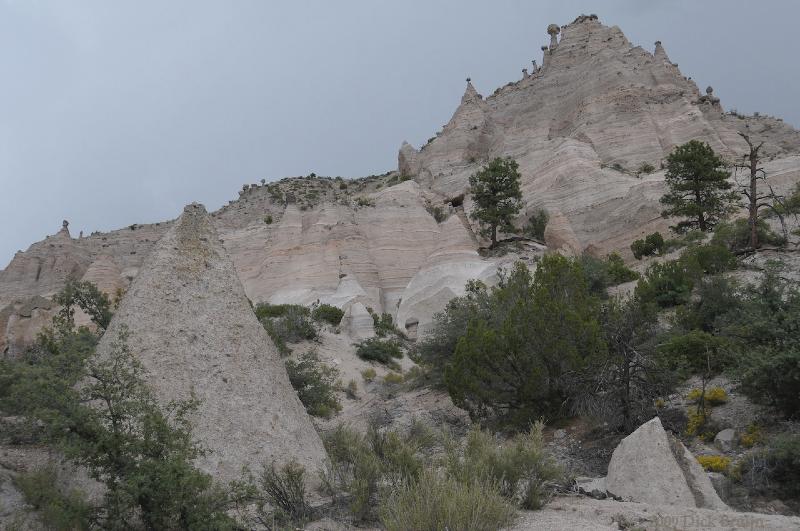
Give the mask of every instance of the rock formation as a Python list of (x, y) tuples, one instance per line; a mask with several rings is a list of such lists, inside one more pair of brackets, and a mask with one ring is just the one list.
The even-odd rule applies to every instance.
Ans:
[(201, 402), (194, 418), (194, 435), (211, 453), (199, 459), (198, 466), (222, 482), (238, 478), (244, 465), (256, 470), (265, 462), (283, 463), (294, 458), (312, 473), (322, 467), (325, 454), (322, 444), (294, 390), (274, 346), (250, 308), (234, 268), (203, 205), (193, 204), (186, 207), (182, 216), (151, 252), (140, 273), (131, 285), (98, 348), (98, 355), (105, 355), (124, 329), (129, 333), (129, 347), (149, 372), (149, 382), (161, 403), (188, 399), (193, 393)]
[(694, 457), (677, 438), (669, 434), (663, 429), (660, 419), (656, 417), (638, 428), (635, 432), (623, 439), (613, 453), (608, 469), (605, 486), (609, 493), (626, 500), (659, 505), (672, 505), (695, 508), (723, 510), (727, 507), (718, 496), (706, 474)]
[[(757, 120), (723, 113), (719, 98), (712, 93), (702, 96), (694, 82), (686, 78), (670, 60), (659, 40), (653, 54), (629, 42), (619, 28), (603, 26), (594, 15), (582, 16), (567, 26), (549, 25), (550, 46), (543, 46), (544, 67), (541, 72), (505, 86), (479, 102), (465, 96), (444, 131), (417, 153), (404, 144), (402, 159), (415, 161), (401, 170), (430, 186), (432, 190), (450, 197), (466, 192), (470, 175), (489, 159), (507, 155), (517, 160), (522, 179), (525, 208), (517, 221), (520, 226), (535, 209), (559, 210), (570, 224), (582, 250), (591, 245), (627, 255), (630, 241), (655, 230), (664, 231), (669, 223), (659, 216), (661, 208), (657, 201), (663, 192), (662, 171), (649, 176), (637, 175), (637, 170), (644, 162), (657, 168), (675, 146), (696, 138), (705, 141), (728, 159), (739, 158), (746, 148), (736, 131)], [(764, 133), (767, 151), (784, 155), (800, 153), (800, 136), (774, 119), (758, 128)], [(791, 162), (794, 181), (799, 179), (797, 158)]]
[[(464, 282), (473, 276), (492, 281), (499, 266), (518, 257), (494, 258), (479, 255), (482, 243), (469, 216), (473, 208), (468, 191), (468, 177), (494, 156), (515, 157), (521, 174), (524, 208), (515, 223), (519, 228), (540, 208), (551, 214), (546, 233), (549, 250), (575, 254), (590, 252), (598, 257), (615, 250), (630, 259), (629, 243), (659, 229), (664, 234), (670, 222), (661, 218), (658, 200), (664, 191), (662, 161), (675, 146), (694, 138), (705, 141), (729, 160), (742, 157), (745, 146), (737, 133), (743, 130), (764, 141), (764, 168), (779, 193), (800, 181), (800, 133), (777, 118), (726, 113), (713, 90), (706, 95), (672, 63), (659, 40), (652, 53), (629, 42), (619, 28), (605, 26), (592, 14), (565, 25), (548, 27), (554, 46), (544, 46), (544, 68), (534, 61), (529, 76), (502, 87), (484, 99), (469, 80), (451, 120), (419, 151), (404, 141), (399, 151), (397, 180), (382, 179), (382, 188), (363, 186), (374, 178), (342, 182), (347, 191), (340, 193), (335, 180), (287, 179), (277, 183), (243, 185), (238, 198), (211, 215), (251, 302), (331, 303), (349, 311), (348, 322), (359, 338), (371, 334), (365, 308), (392, 314), (402, 329), (407, 324), (423, 333), (450, 297), (463, 293)], [(0, 276), (0, 332), (4, 331), (3, 308), (22, 306), (34, 296), (50, 298), (69, 278), (90, 279), (111, 295), (127, 288), (155, 244), (173, 223), (167, 221), (72, 239), (65, 229), (17, 254)], [(312, 183), (321, 197), (311, 205), (304, 200)], [(15, 319), (16, 337), (31, 337), (20, 332), (31, 320)], [(644, 162), (657, 169), (651, 175), (640, 174), (638, 169)], [(430, 213), (437, 208), (448, 216), (441, 223)], [(356, 193), (367, 202), (354, 201)]]

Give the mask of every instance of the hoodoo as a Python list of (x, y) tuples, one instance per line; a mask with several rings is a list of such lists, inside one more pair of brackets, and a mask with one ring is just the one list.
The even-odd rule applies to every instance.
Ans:
[(203, 205), (192, 204), (187, 206), (177, 222), (155, 247), (128, 291), (98, 348), (99, 356), (107, 352), (122, 330), (127, 328), (129, 348), (149, 372), (148, 380), (161, 403), (188, 399), (192, 394), (201, 401), (194, 418), (194, 434), (200, 443), (210, 451), (196, 464), (222, 483), (238, 478), (244, 466), (256, 471), (263, 463), (283, 463), (294, 459), (312, 473), (322, 467), (325, 454), (321, 441), (290, 383), (285, 369), (272, 342), (250, 308), (233, 266)]

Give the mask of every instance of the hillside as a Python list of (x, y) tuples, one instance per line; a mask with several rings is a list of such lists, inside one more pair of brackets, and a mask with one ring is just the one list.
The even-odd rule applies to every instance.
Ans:
[[(431, 463), (461, 444), (477, 419), (494, 405), (475, 404), (478, 382), (524, 391), (534, 404), (541, 393), (577, 383), (576, 370), (557, 380), (516, 366), (493, 381), (477, 364), (496, 353), (493, 319), (509, 310), (507, 333), (522, 338), (507, 349), (514, 355), (571, 325), (547, 370), (560, 371), (583, 348), (594, 356), (611, 352), (612, 295), (641, 289), (653, 265), (681, 269), (674, 302), (652, 301), (652, 320), (642, 325), (641, 352), (656, 351), (652, 339), (717, 341), (725, 325), (732, 337), (743, 329), (738, 315), (782, 316), (773, 336), (756, 346), (766, 352), (793, 334), (794, 293), (787, 287), (762, 307), (754, 286), (763, 280), (766, 301), (770, 278), (783, 289), (797, 279), (797, 216), (787, 246), (737, 254), (704, 233), (638, 261), (630, 243), (656, 231), (668, 235), (672, 220), (661, 217), (668, 154), (691, 139), (706, 142), (729, 164), (743, 159), (748, 147), (739, 132), (763, 142), (761, 161), (769, 186), (780, 195), (800, 184), (800, 132), (775, 117), (725, 112), (723, 94), (700, 88), (671, 61), (661, 41), (651, 51), (630, 43), (620, 29), (582, 15), (566, 26), (549, 25), (540, 63), (485, 98), (470, 81), (449, 122), (419, 149), (403, 141), (396, 168), (381, 175), (348, 179), (311, 175), (243, 185), (236, 198), (212, 213), (193, 203), (174, 219), (74, 237), (66, 220), (56, 233), (16, 254), (0, 279), (0, 377), (38, 370), (42, 352), (28, 350), (41, 330), (64, 317), (53, 298), (73, 280), (89, 281), (114, 302), (106, 324), (78, 309), (62, 347), (67, 353), (90, 334), (99, 360), (115, 359), (121, 338), (130, 337), (131, 375), (148, 374), (147, 392), (130, 410), (146, 412), (144, 428), (130, 428), (132, 439), (160, 417), (149, 408), (167, 404), (168, 416), (192, 413), (194, 433), (167, 440), (168, 451), (184, 451), (170, 465), (190, 461), (215, 481), (237, 480), (243, 466), (304, 464), (308, 471), (326, 471), (329, 490), (299, 517), (309, 519), (325, 503), (326, 518), (359, 500), (338, 499), (330, 461), (368, 445), (381, 460), (397, 451), (418, 476)], [(797, 515), (800, 504), (785, 505), (767, 488), (758, 496), (716, 495), (733, 483), (706, 473), (691, 453), (737, 460), (746, 454), (731, 438), (751, 435), (750, 448), (795, 431), (793, 420), (739, 390), (721, 369), (711, 374), (709, 357), (707, 374), (671, 367), (669, 391), (636, 397), (644, 412), (633, 412), (628, 402), (616, 425), (590, 404), (565, 413), (565, 400), (551, 404), (563, 425), (532, 428), (529, 414), (525, 433), (503, 439), (509, 445), (530, 444), (568, 468), (570, 496), (581, 493), (595, 499), (562, 497), (540, 513), (523, 512), (515, 528), (656, 528), (681, 518), (714, 519), (730, 508)], [(490, 247), (475, 219), (468, 178), (496, 157), (510, 157), (519, 164), (523, 208), (497, 247)], [(0, 501), (26, 511), (15, 479), (34, 465), (61, 455), (36, 438), (43, 422), (25, 432), (13, 407), (0, 421), (13, 434), (0, 440)], [(449, 372), (415, 350), (437, 331), (435, 316), (448, 307), (466, 331), (429, 356), (462, 353), (470, 361)], [(687, 426), (703, 409), (707, 382), (724, 394), (707, 437)], [(797, 517), (743, 513), (735, 525), (794, 528)], [(312, 413), (300, 391), (319, 392), (302, 378), (325, 380), (330, 396), (323, 412)], [(613, 252), (625, 279), (590, 287), (591, 276)], [(86, 461), (77, 470), (65, 465), (58, 472), (96, 492), (103, 474), (85, 478)], [(371, 477), (373, 492), (341, 522), (365, 522), (381, 481)], [(100, 363), (63, 388), (80, 393), (104, 367)], [(541, 239), (524, 230), (530, 218), (545, 210), (549, 217)], [(67, 362), (38, 374), (44, 380), (75, 369)], [(706, 268), (685, 266), (701, 252), (713, 253)], [(484, 436), (487, 453), (512, 429)], [(520, 507), (537, 510), (545, 503), (529, 492)], [(787, 270), (771, 276), (771, 259), (783, 260)], [(591, 391), (588, 402), (608, 400), (612, 392)], [(510, 285), (525, 290), (525, 298), (503, 292)], [(701, 289), (716, 306), (706, 314)], [(613, 480), (633, 494), (616, 496)], [(547, 281), (566, 283), (551, 291), (540, 286)], [(393, 352), (363, 353), (368, 347), (397, 349)], [(442, 432), (417, 434), (423, 423)], [(694, 344), (675, 343), (681, 357)], [(619, 320), (642, 318), (643, 307)], [(37, 344), (59, 345), (57, 334)], [(615, 363), (611, 355), (592, 377)], [(731, 429), (726, 447), (716, 437)], [(734, 342), (712, 344), (722, 352)], [(649, 490), (651, 478), (667, 480)], [(11, 404), (25, 413), (24, 399)], [(467, 292), (468, 280), (483, 281)], [(387, 473), (386, 482), (404, 483)]]
[[(237, 199), (211, 215), (251, 300), (308, 304), (318, 299), (348, 309), (356, 321), (365, 317), (367, 307), (394, 315), (401, 325), (424, 327), (469, 278), (493, 279), (498, 266), (516, 259), (512, 255), (499, 260), (480, 256), (481, 243), (468, 219), (472, 206), (467, 192), (467, 177), (495, 156), (511, 156), (520, 163), (525, 207), (518, 220), (518, 227), (540, 207), (550, 212), (547, 248), (577, 254), (586, 251), (601, 256), (616, 250), (629, 257), (628, 244), (634, 239), (667, 226), (657, 201), (663, 192), (661, 163), (674, 146), (694, 138), (702, 139), (730, 160), (739, 159), (746, 147), (736, 131), (745, 130), (765, 141), (766, 170), (775, 188), (782, 191), (800, 179), (800, 133), (775, 117), (726, 114), (718, 97), (706, 95), (671, 62), (661, 42), (651, 52), (629, 42), (619, 28), (603, 26), (594, 16), (583, 16), (560, 29), (560, 39), (543, 52), (542, 66), (522, 79), (508, 84), (484, 99), (468, 81), (464, 96), (448, 124), (418, 151), (405, 142), (399, 152), (398, 171), (363, 179), (337, 181), (317, 177), (285, 179), (277, 183), (245, 185)], [(65, 229), (17, 254), (0, 276), (0, 351), (31, 340), (46, 313), (45, 302), (32, 299), (52, 296), (68, 277), (89, 279), (112, 295), (130, 283), (153, 245), (171, 225), (169, 221), (74, 238)], [(431, 213), (438, 206), (447, 218), (438, 223)], [(652, 165), (653, 173), (641, 173), (642, 164)]]

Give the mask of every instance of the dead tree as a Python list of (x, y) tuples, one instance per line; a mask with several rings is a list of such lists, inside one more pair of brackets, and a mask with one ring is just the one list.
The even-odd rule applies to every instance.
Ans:
[[(764, 144), (764, 140), (755, 145), (749, 135), (742, 132), (737, 133), (744, 139), (749, 148), (749, 153), (744, 155), (742, 162), (734, 165), (736, 169), (741, 169), (749, 174), (747, 182), (740, 186), (740, 193), (747, 198), (748, 206), (748, 222), (750, 233), (748, 247), (752, 250), (758, 249), (760, 245), (758, 232), (759, 210), (766, 207), (779, 218), (783, 233), (784, 239), (788, 239), (787, 231), (783, 212), (781, 208), (783, 198), (777, 194), (767, 180), (765, 170), (759, 166), (759, 152)], [(759, 193), (758, 186), (760, 180), (768, 190)]]

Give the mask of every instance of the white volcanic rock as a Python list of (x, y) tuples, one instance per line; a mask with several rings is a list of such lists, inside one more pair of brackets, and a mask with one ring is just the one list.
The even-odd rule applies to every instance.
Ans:
[(360, 340), (375, 337), (374, 322), (372, 315), (364, 304), (359, 301), (348, 306), (340, 324), (341, 327), (346, 330), (351, 337), (356, 340)]
[(613, 453), (608, 469), (606, 480), (606, 487), (609, 493), (626, 500), (659, 505), (674, 505), (686, 507), (722, 510), (728, 508), (720, 499), (707, 476), (694, 457), (683, 445), (680, 441), (666, 433), (657, 417), (637, 428), (635, 432), (623, 439)]
[(455, 213), (439, 225), (440, 233), (436, 249), (411, 279), (404, 291), (397, 314), (397, 326), (402, 330), (415, 329), (416, 334), (423, 335), (429, 328), (434, 314), (443, 310), (449, 300), (464, 293), (465, 284), (471, 279), (478, 279), (492, 283), (497, 271), (498, 262), (481, 259), (477, 251), (474, 237), (465, 224), (462, 214)]
[[(615, 250), (630, 260), (630, 242), (656, 230), (666, 234), (671, 221), (661, 218), (659, 199), (664, 192), (662, 161), (674, 146), (696, 138), (707, 142), (729, 160), (741, 157), (746, 146), (737, 133), (747, 129), (756, 140), (765, 140), (764, 165), (774, 189), (783, 193), (800, 180), (800, 133), (775, 117), (726, 114), (714, 95), (703, 94), (671, 61), (659, 43), (652, 54), (630, 43), (618, 28), (604, 26), (594, 17), (582, 16), (560, 30), (558, 46), (546, 52), (545, 66), (526, 78), (510, 83), (483, 99), (469, 82), (457, 110), (444, 129), (419, 151), (404, 142), (398, 154), (398, 174), (415, 179), (393, 185), (385, 178), (379, 190), (373, 177), (356, 181), (285, 179), (277, 192), (272, 186), (246, 185), (237, 198), (211, 216), (251, 302), (328, 303), (346, 309), (355, 303), (394, 315), (399, 323), (426, 329), (434, 312), (441, 310), (449, 297), (463, 292), (463, 282), (471, 276), (492, 280), (501, 259), (480, 257), (476, 222), (468, 217), (475, 207), (467, 191), (469, 176), (494, 156), (510, 156), (519, 161), (524, 207), (515, 223), (520, 228), (539, 207), (552, 214), (547, 231), (550, 249), (570, 254), (588, 252), (598, 257)], [(35, 296), (50, 297), (70, 278), (94, 279), (107, 292), (126, 285), (137, 275), (145, 257), (172, 222), (132, 226), (76, 240), (65, 229), (17, 254), (0, 276), (0, 309)], [(450, 219), (438, 225), (428, 211), (434, 205), (448, 209), (456, 207)], [(657, 169), (650, 175), (637, 175), (637, 169), (645, 161)], [(365, 196), (375, 206), (358, 206), (353, 196)], [(309, 202), (308, 187), (313, 187), (319, 199)], [(452, 221), (457, 215), (462, 227)]]
[(274, 346), (249, 306), (232, 264), (203, 206), (193, 204), (186, 207), (182, 216), (151, 253), (139, 274), (131, 285), (98, 348), (98, 355), (105, 355), (125, 328), (129, 334), (128, 345), (150, 374), (148, 380), (161, 404), (196, 396), (201, 402), (194, 418), (194, 435), (211, 453), (198, 459), (198, 466), (222, 482), (238, 478), (244, 465), (256, 471), (263, 463), (276, 462), (280, 465), (294, 458), (312, 474), (323, 466), (325, 454), (321, 441), (289, 381), (283, 364)]
[(128, 282), (112, 256), (107, 254), (102, 254), (95, 259), (84, 274), (81, 280), (91, 282), (100, 290), (104, 292), (113, 299), (119, 290), (123, 290), (127, 288)]
[(568, 219), (562, 214), (560, 210), (556, 209), (551, 211), (549, 219), (544, 232), (545, 243), (549, 249), (556, 251), (568, 256), (578, 256), (582, 253), (581, 245), (574, 232)]
[[(637, 179), (636, 170), (643, 162), (657, 167), (675, 146), (692, 139), (702, 139), (727, 158), (740, 157), (746, 147), (736, 133), (746, 121), (723, 113), (719, 103), (708, 103), (691, 80), (684, 77), (669, 58), (659, 42), (653, 54), (631, 44), (617, 27), (605, 27), (594, 17), (581, 17), (561, 29), (561, 38), (556, 48), (545, 53), (545, 65), (540, 72), (497, 90), (493, 95), (481, 100), (469, 83), (461, 104), (444, 130), (427, 146), (414, 154), (404, 145), (401, 160), (415, 162), (401, 169), (449, 198), (467, 191), (468, 177), (490, 158), (509, 155), (519, 162), (526, 211), (520, 216), (519, 225), (536, 208), (558, 210), (566, 217), (578, 241), (578, 251), (589, 247), (629, 254), (628, 246), (635, 235), (664, 229), (669, 224), (660, 218), (658, 199), (663, 192), (663, 174)], [(768, 150), (785, 156), (800, 149), (797, 132), (774, 119), (760, 118)]]
[(48, 299), (37, 296), (25, 300), (21, 300), (10, 303), (4, 308), (0, 309), (0, 358), (15, 358), (24, 351), (24, 347), (33, 343), (37, 335), (43, 327), (49, 325), (56, 310), (53, 303)]

